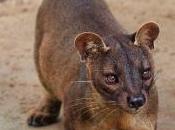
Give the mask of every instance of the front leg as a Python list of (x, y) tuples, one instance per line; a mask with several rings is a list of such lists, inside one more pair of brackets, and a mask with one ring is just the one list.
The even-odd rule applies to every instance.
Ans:
[(42, 103), (35, 109), (33, 111), (27, 121), (29, 126), (40, 127), (40, 126), (44, 126), (57, 122), (57, 118), (59, 114), (61, 106), (61, 101), (59, 99), (52, 97), (48, 95), (44, 98), (44, 99)]
[(73, 122), (65, 117), (64, 122), (64, 130), (75, 130)]
[(74, 126), (75, 128), (75, 122), (73, 121), (75, 121), (73, 117), (73, 110), (71, 106), (69, 105), (72, 103), (69, 103), (73, 100), (70, 98), (72, 98), (70, 93), (69, 92), (65, 92), (64, 101), (64, 130), (75, 130)]

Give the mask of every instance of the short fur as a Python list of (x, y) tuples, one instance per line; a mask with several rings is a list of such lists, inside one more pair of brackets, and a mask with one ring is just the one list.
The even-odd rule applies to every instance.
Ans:
[[(28, 120), (28, 124), (34, 126), (41, 126), (50, 124), (56, 122), (60, 109), (62, 103), (64, 102), (64, 116), (65, 130), (149, 130), (156, 130), (157, 115), (158, 107), (158, 97), (156, 88), (154, 84), (154, 66), (152, 58), (151, 50), (154, 46), (153, 42), (158, 37), (159, 29), (155, 23), (151, 22), (144, 25), (135, 33), (131, 35), (127, 34), (125, 30), (120, 26), (111, 13), (106, 4), (103, 0), (44, 0), (40, 8), (37, 16), (35, 49), (34, 53), (36, 66), (39, 77), (42, 84), (47, 91), (46, 98), (41, 106), (35, 110)], [(146, 102), (144, 106), (137, 110), (128, 108), (127, 97), (130, 96), (139, 94), (142, 93), (146, 98)], [(111, 73), (117, 75), (119, 81), (113, 85), (107, 85), (105, 82), (105, 76)], [(146, 68), (150, 68), (151, 78), (145, 81), (142, 78), (142, 73)], [(74, 46), (74, 41), (77, 49), (83, 62), (81, 62)]]

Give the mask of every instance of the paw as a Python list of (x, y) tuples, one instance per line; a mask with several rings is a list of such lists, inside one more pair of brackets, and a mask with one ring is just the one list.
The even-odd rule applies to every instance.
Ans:
[(57, 122), (57, 118), (56, 114), (55, 116), (50, 114), (44, 113), (34, 113), (28, 118), (27, 122), (29, 126), (38, 127), (42, 126), (46, 126), (54, 123)]

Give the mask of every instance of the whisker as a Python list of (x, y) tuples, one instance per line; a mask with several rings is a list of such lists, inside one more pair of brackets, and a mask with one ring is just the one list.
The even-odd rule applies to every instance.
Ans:
[(107, 104), (109, 104), (117, 106), (125, 105), (125, 103), (118, 103), (114, 101), (106, 101)]
[[(98, 112), (88, 119), (89, 120), (95, 119), (96, 117), (99, 116), (100, 114), (102, 114), (107, 111), (106, 110), (109, 110), (109, 108), (102, 109), (101, 111)], [(102, 112), (103, 112), (103, 113)]]
[(81, 98), (77, 98), (74, 100), (86, 100), (93, 99), (95, 98), (89, 97), (81, 97), (83, 98), (79, 97)]
[[(81, 102), (78, 103), (72, 103), (68, 104), (71, 106), (68, 108), (73, 107), (79, 107), (81, 105), (88, 105)], [(93, 105), (98, 103), (94, 102), (91, 102), (92, 105), (93, 103)]]
[(72, 107), (74, 107), (79, 106), (79, 109), (80, 107), (79, 111), (80, 110), (84, 108), (88, 108), (93, 105), (93, 106), (97, 106), (99, 105), (95, 102), (94, 102), (89, 105), (86, 104), (85, 107), (81, 107), (79, 105), (82, 105), (80, 104), (77, 105), (77, 104), (74, 106)]
[(110, 116), (115, 112), (118, 110), (116, 109), (112, 110), (110, 113), (106, 114), (106, 115), (103, 120), (100, 121), (97, 126), (99, 126)]
[(83, 80), (85, 81), (81, 80), (79, 81), (72, 81), (73, 83), (77, 82), (78, 83), (92, 83), (92, 80)]
[(86, 114), (91, 111), (94, 111), (98, 109), (98, 107), (93, 107), (91, 108), (86, 110), (82, 112), (79, 116), (80, 118), (80, 116), (84, 116)]
[[(91, 98), (84, 98), (84, 99), (81, 99), (81, 98), (80, 99), (77, 99), (77, 101), (74, 101), (69, 104), (71, 106), (67, 107), (67, 109), (74, 108), (74, 107), (76, 108), (76, 107), (80, 107), (81, 108), (82, 105), (84, 106), (85, 105), (85, 106), (98, 106), (98, 103), (96, 101), (95, 102), (93, 98), (91, 99)], [(87, 102), (87, 103), (84, 103), (84, 102)], [(81, 101), (83, 101), (82, 103)], [(93, 100), (92, 100), (93, 99)], [(78, 101), (78, 102), (77, 101)]]

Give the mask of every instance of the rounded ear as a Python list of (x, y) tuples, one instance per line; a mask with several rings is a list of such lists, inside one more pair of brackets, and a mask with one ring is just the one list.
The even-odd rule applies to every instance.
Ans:
[(109, 48), (108, 46), (107, 48), (101, 37), (97, 34), (90, 32), (84, 32), (82, 33), (77, 35), (75, 39), (75, 43), (74, 41), (75, 46), (77, 49), (80, 55), (81, 59), (81, 61), (85, 61), (88, 57), (91, 58), (96, 55), (96, 57), (99, 53), (100, 54), (104, 52), (106, 52), (110, 49)]
[(159, 30), (160, 32), (159, 28), (158, 24), (157, 24), (153, 22), (149, 22), (141, 26), (139, 30), (136, 32), (135, 39), (135, 43), (133, 44), (138, 45), (142, 45), (142, 44), (147, 46), (151, 49), (154, 49), (154, 42), (157, 38), (159, 34)]

